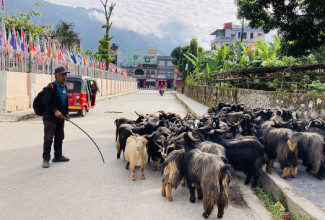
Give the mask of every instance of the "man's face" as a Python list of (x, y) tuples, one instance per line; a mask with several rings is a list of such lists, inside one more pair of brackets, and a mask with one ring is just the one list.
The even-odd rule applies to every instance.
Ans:
[(61, 85), (64, 84), (65, 80), (66, 82), (67, 74), (65, 73), (63, 74), (57, 74), (56, 78), (57, 82), (61, 84)]

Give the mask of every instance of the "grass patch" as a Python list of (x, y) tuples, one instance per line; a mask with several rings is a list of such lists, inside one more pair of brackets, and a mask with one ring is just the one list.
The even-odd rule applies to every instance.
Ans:
[(309, 220), (312, 219), (306, 216), (301, 216), (299, 217), (292, 214), (278, 201), (276, 202), (274, 201), (272, 196), (271, 193), (266, 193), (261, 187), (257, 187), (255, 191), (256, 194), (261, 201), (265, 204), (267, 209), (272, 213), (275, 220), (284, 220), (282, 219), (289, 220)]

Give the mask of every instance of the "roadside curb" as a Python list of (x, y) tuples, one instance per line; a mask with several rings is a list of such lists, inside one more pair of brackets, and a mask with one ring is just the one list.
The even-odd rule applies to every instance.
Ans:
[(187, 105), (184, 101), (180, 99), (178, 95), (175, 93), (172, 94), (177, 98), (177, 99), (180, 103), (181, 101), (181, 104), (185, 106), (185, 107), (188, 111), (189, 112), (196, 117), (200, 116), (190, 108), (189, 105)]
[(287, 207), (290, 212), (297, 216), (307, 216), (311, 218), (311, 219), (320, 220), (325, 218), (325, 212), (324, 212), (307, 199), (298, 193), (283, 179), (281, 179), (274, 171), (272, 174), (268, 174), (264, 171), (262, 171), (260, 177), (260, 181), (263, 187), (267, 193), (271, 193), (275, 200), (279, 201)]

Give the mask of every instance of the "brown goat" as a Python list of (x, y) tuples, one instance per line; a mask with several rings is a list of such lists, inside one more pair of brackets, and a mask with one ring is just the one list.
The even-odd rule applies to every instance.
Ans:
[(171, 195), (171, 191), (174, 187), (176, 190), (178, 186), (183, 179), (184, 177), (183, 165), (184, 161), (184, 155), (185, 149), (180, 149), (182, 150), (175, 150), (170, 153), (165, 160), (163, 164), (163, 168), (162, 171), (163, 175), (162, 182), (161, 193), (163, 197), (167, 197), (168, 201), (173, 201), (173, 199)]
[(147, 151), (146, 146), (148, 141), (143, 137), (136, 134), (127, 138), (124, 156), (125, 160), (126, 160), (125, 169), (129, 168), (130, 165), (131, 169), (131, 180), (135, 181), (135, 168), (136, 166), (140, 166), (141, 174), (141, 179), (145, 179), (144, 172), (144, 168), (146, 164), (147, 160)]

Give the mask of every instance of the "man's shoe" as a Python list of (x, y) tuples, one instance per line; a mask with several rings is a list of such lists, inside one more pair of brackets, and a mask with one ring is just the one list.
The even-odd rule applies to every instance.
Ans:
[(49, 165), (49, 160), (43, 159), (42, 168), (49, 168), (50, 164)]
[(52, 160), (52, 162), (69, 162), (67, 161), (71, 160), (63, 155), (62, 155), (58, 157), (55, 156)]

